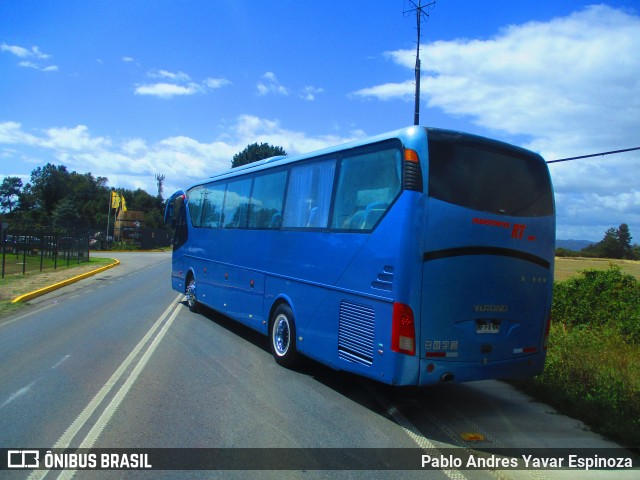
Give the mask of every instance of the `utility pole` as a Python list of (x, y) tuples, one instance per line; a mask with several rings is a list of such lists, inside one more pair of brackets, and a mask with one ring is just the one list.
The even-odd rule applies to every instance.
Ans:
[(404, 12), (405, 17), (414, 12), (416, 13), (417, 29), (417, 45), (416, 52), (415, 75), (415, 96), (414, 119), (414, 125), (419, 125), (420, 107), (420, 91), (421, 69), (420, 50), (421, 28), (421, 22), (423, 17), (428, 18), (430, 10), (435, 6), (436, 2), (435, 0), (423, 5), (421, 0), (416, 1), (408, 0), (412, 8)]

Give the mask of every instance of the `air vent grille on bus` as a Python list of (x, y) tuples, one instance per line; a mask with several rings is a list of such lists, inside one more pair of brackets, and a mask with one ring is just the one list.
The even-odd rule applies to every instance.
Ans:
[(338, 352), (340, 358), (349, 361), (369, 366), (373, 363), (374, 340), (374, 332), (375, 316), (373, 307), (353, 303), (346, 301), (342, 301), (340, 307), (338, 341)]
[(412, 190), (420, 192), (424, 191), (423, 190), (423, 182), (420, 164), (416, 162), (406, 161), (404, 163), (404, 189), (408, 190)]
[(394, 290), (393, 289), (394, 266), (384, 266), (383, 271), (378, 274), (376, 280), (372, 282), (371, 287), (376, 289), (390, 291)]

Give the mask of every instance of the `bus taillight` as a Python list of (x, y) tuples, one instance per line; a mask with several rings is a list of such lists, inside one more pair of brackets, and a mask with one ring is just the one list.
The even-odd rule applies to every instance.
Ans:
[(409, 306), (401, 303), (394, 303), (392, 321), (392, 338), (391, 349), (393, 351), (410, 355), (415, 355), (415, 329), (413, 312)]

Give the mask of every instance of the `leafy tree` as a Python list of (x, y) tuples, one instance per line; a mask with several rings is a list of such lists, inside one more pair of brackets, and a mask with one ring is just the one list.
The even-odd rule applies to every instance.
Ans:
[(18, 177), (5, 177), (0, 185), (0, 206), (3, 210), (7, 210), (10, 215), (13, 213), (14, 208), (18, 202), (20, 191), (23, 186), (22, 180)]
[(31, 191), (34, 196), (35, 202), (37, 207), (42, 210), (46, 217), (50, 217), (57, 203), (69, 194), (70, 188), (70, 175), (65, 166), (63, 165), (56, 166), (49, 163), (43, 167), (39, 167), (32, 171), (31, 176)]
[[(23, 186), (21, 180), (15, 177), (7, 177), (0, 186), (0, 207), (14, 213), (13, 218), (24, 221), (47, 222), (52, 221), (57, 224), (82, 223), (92, 228), (102, 229), (106, 227), (110, 201), (110, 190), (107, 186), (109, 180), (105, 177), (95, 177), (90, 173), (83, 174), (68, 170), (64, 165), (47, 164), (32, 171), (30, 182)], [(119, 191), (126, 197), (128, 210), (137, 210), (145, 212), (145, 227), (163, 228), (163, 198), (153, 196), (141, 189)], [(157, 175), (157, 179), (160, 194), (165, 175)]]
[(241, 152), (233, 156), (232, 167), (233, 168), (244, 165), (264, 159), (274, 156), (283, 155), (288, 155), (283, 148), (278, 146), (272, 146), (266, 143), (255, 143), (250, 145), (249, 145)]
[(36, 205), (36, 197), (33, 192), (31, 183), (26, 183), (23, 187), (21, 191), (18, 195), (18, 204), (16, 212), (21, 219), (30, 220), (39, 220), (43, 217), (41, 210)]

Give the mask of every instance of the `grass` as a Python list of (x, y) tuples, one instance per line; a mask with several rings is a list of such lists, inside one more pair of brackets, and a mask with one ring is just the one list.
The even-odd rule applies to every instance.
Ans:
[(595, 332), (591, 329), (567, 329), (563, 324), (553, 323), (550, 331), (549, 346), (545, 371), (542, 375), (518, 385), (529, 394), (552, 405), (562, 413), (580, 419), (597, 432), (627, 447), (636, 449), (640, 447), (640, 347), (621, 342), (618, 335), (610, 330)]
[[(5, 254), (5, 277), (11, 275), (17, 274), (22, 275), (24, 272), (28, 274), (48, 270), (54, 270), (78, 265), (78, 261), (77, 257), (69, 259), (59, 256), (56, 261), (52, 256), (41, 256), (37, 254), (24, 255), (21, 253), (16, 254), (10, 253)], [(2, 257), (0, 253), (0, 262), (2, 261)], [(79, 262), (81, 264), (86, 262)]]
[(66, 263), (59, 264), (57, 270), (50, 269), (40, 272), (36, 267), (24, 275), (21, 273), (6, 274), (4, 279), (0, 279), (0, 316), (12, 313), (23, 307), (23, 304), (12, 304), (10, 301), (19, 296), (45, 287), (93, 270), (112, 263), (113, 259), (105, 258), (91, 257), (89, 262), (84, 262), (79, 264), (72, 262), (67, 268)]

